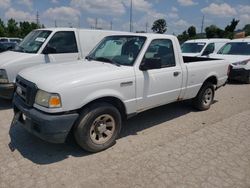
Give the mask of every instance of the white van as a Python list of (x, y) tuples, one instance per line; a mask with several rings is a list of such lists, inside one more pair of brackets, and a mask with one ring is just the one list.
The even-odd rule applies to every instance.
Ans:
[(217, 53), (221, 47), (225, 44), (231, 40), (229, 39), (220, 39), (214, 38), (212, 39), (201, 39), (189, 40), (184, 43), (181, 45), (182, 53), (183, 56), (191, 56), (193, 57), (198, 56), (196, 57), (203, 56), (208, 56), (208, 55), (213, 53)]
[(4, 52), (0, 54), (0, 98), (11, 99), (13, 95), (16, 75), (21, 70), (33, 66), (45, 63), (54, 63), (69, 62), (82, 59), (90, 52), (98, 42), (106, 36), (116, 34), (121, 34), (126, 32), (111, 31), (97, 30), (91, 30), (71, 28), (48, 28), (42, 29), (35, 30), (28, 34), (22, 41), (19, 45), (15, 47), (12, 51)]
[(12, 42), (19, 43), (23, 40), (20, 38), (11, 38), (1, 37), (0, 40), (0, 42)]

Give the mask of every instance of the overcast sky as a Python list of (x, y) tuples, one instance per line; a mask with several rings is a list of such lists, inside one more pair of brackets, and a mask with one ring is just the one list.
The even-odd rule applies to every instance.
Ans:
[[(97, 19), (98, 27), (105, 29), (110, 29), (111, 23), (114, 30), (120, 30), (129, 31), (129, 18), (130, 0), (0, 0), (0, 18), (5, 21), (10, 18), (14, 18), (18, 21), (35, 21), (37, 10), (39, 13), (40, 22), (47, 27), (55, 26), (55, 21), (58, 26), (68, 26), (89, 28), (94, 27)], [(150, 29), (153, 21), (159, 18), (163, 18), (167, 20), (168, 29), (167, 33), (172, 34), (172, 33), (179, 34), (192, 25), (196, 26), (198, 31), (200, 31), (203, 14), (205, 17), (205, 27), (209, 25), (214, 24), (222, 28), (223, 28), (234, 18), (241, 19), (238, 28), (239, 30), (246, 24), (250, 24), (250, 0), (198, 0), (133, 0), (133, 31), (146, 30), (146, 25), (148, 25), (148, 32)]]

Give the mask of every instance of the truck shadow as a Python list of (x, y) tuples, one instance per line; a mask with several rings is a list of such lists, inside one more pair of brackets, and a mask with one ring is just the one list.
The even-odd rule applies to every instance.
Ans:
[[(92, 154), (82, 150), (74, 141), (73, 136), (69, 137), (69, 138), (65, 144), (53, 144), (45, 142), (34, 136), (30, 134), (25, 130), (17, 125), (13, 124), (10, 129), (9, 134), (11, 139), (11, 143), (9, 145), (11, 151), (18, 150), (22, 156), (28, 159), (34, 163), (42, 165), (49, 164), (64, 160), (71, 156), (76, 157), (83, 157)], [(194, 109), (190, 106), (188, 102), (180, 102), (176, 103), (170, 104), (164, 106), (155, 108), (142, 113), (135, 117), (125, 121), (123, 128), (120, 135), (120, 139), (129, 135), (137, 135), (137, 131), (138, 132), (146, 129), (171, 120), (194, 111)]]
[(234, 80), (230, 80), (230, 82), (229, 80), (227, 84), (230, 85), (246, 85), (246, 83), (240, 81)]
[(13, 101), (9, 100), (0, 99), (0, 110), (5, 110), (13, 108), (12, 107), (12, 102)]

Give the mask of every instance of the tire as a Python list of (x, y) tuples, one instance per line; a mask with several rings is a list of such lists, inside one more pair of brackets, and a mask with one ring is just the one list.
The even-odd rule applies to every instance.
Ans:
[(117, 108), (107, 103), (95, 103), (95, 104), (84, 110), (81, 114), (75, 126), (74, 131), (74, 136), (78, 145), (87, 151), (92, 152), (98, 152), (106, 149), (114, 145), (117, 138), (120, 132), (122, 123), (121, 119), (121, 115)]
[(213, 84), (209, 82), (205, 82), (201, 88), (199, 92), (195, 98), (193, 100), (193, 104), (195, 108), (201, 111), (208, 110), (213, 102), (214, 98), (215, 89)]

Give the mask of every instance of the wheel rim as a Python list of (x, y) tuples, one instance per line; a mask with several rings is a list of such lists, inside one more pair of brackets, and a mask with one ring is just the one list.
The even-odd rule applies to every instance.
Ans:
[(90, 133), (90, 137), (93, 143), (98, 144), (103, 144), (110, 140), (112, 137), (114, 133), (115, 129), (115, 122), (114, 118), (111, 115), (105, 114), (98, 116), (93, 122), (91, 126)]
[(210, 105), (213, 99), (213, 90), (211, 88), (207, 88), (203, 96), (203, 105), (208, 106)]

